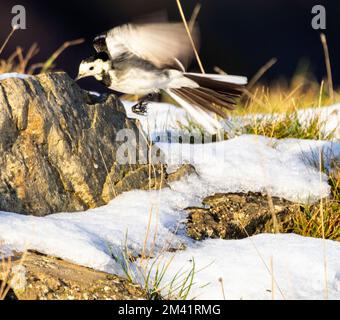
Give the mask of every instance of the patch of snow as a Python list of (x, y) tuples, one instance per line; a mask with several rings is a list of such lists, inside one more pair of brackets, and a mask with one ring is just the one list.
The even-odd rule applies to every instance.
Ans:
[[(264, 191), (289, 200), (301, 202), (314, 201), (329, 194), (330, 190), (326, 176), (319, 173), (315, 165), (320, 150), (332, 157), (340, 155), (340, 143), (335, 142), (291, 139), (278, 140), (257, 136), (245, 135), (230, 140), (211, 144), (197, 145), (161, 142), (156, 144), (162, 149), (171, 170), (183, 163), (192, 163), (199, 174), (185, 177), (160, 191), (130, 191), (119, 196), (103, 207), (76, 213), (61, 213), (43, 217), (36, 217), (4, 212), (0, 212), (0, 254), (7, 255), (11, 252), (32, 249), (106, 272), (123, 275), (122, 268), (113, 257), (121, 254), (127, 237), (127, 246), (137, 257), (143, 250), (156, 256), (167, 248), (177, 248), (185, 245), (186, 249), (175, 253), (169, 272), (165, 273), (164, 281), (170, 281), (178, 270), (190, 270), (190, 260), (194, 259), (198, 271), (194, 280), (195, 284), (190, 296), (207, 299), (223, 299), (222, 288), (219, 278), (223, 280), (224, 292), (227, 299), (272, 299), (271, 287), (273, 278), (268, 270), (272, 258), (276, 283), (274, 295), (278, 299), (324, 299), (324, 240), (290, 235), (261, 235), (241, 240), (208, 240), (201, 242), (194, 241), (186, 236), (184, 223), (187, 215), (184, 209), (191, 206), (200, 206), (203, 197), (219, 192)], [(168, 104), (149, 103), (148, 116), (134, 115), (129, 107), (134, 103), (125, 102), (128, 116), (139, 119), (144, 130), (154, 138), (161, 133), (178, 132), (179, 124), (189, 125), (189, 120), (184, 110)], [(326, 249), (329, 298), (340, 299), (340, 243), (326, 240)], [(339, 119), (325, 117), (329, 131), (339, 123)], [(340, 107), (335, 105), (333, 109), (326, 108), (332, 116)], [(164, 260), (172, 257), (172, 253), (165, 253)], [(303, 111), (304, 117), (308, 120), (308, 111)], [(199, 288), (208, 283), (208, 287)]]
[(329, 107), (315, 108), (311, 108), (303, 110), (298, 110), (298, 118), (301, 123), (307, 123), (318, 117), (322, 128), (322, 132), (325, 134), (332, 134), (336, 140), (340, 140), (340, 104), (337, 104)]
[(188, 126), (190, 117), (184, 109), (175, 106), (171, 104), (161, 103), (157, 103), (149, 102), (147, 109), (147, 115), (140, 115), (132, 112), (131, 107), (137, 102), (123, 101), (124, 106), (128, 117), (139, 120), (144, 131), (150, 135), (153, 140), (160, 134), (168, 132), (174, 132), (179, 130), (181, 126)]
[(165, 154), (167, 163), (174, 166), (184, 163), (190, 163), (194, 165), (204, 186), (201, 191), (206, 195), (218, 192), (245, 192), (249, 191), (258, 192), (262, 191), (269, 192), (274, 196), (282, 197), (295, 202), (312, 202), (322, 197), (328, 196), (330, 188), (327, 182), (327, 176), (318, 172), (317, 167), (313, 167), (313, 163), (318, 159), (319, 149), (323, 149), (325, 154), (331, 154), (335, 156), (340, 154), (340, 143), (335, 143), (324, 141), (303, 140), (289, 139), (281, 140), (271, 139), (259, 136), (244, 135), (230, 140), (216, 143), (198, 145), (161, 143), (157, 144)]
[(0, 238), (0, 262), (2, 258), (8, 257), (12, 255), (15, 250), (14, 251), (13, 246), (4, 243), (6, 242), (2, 241), (1, 240), (1, 235)]
[[(144, 131), (149, 133), (152, 138), (156, 137), (160, 134), (169, 131), (173, 133), (184, 127), (188, 127), (192, 120), (189, 114), (183, 109), (170, 104), (162, 103), (156, 103), (152, 102), (148, 104), (148, 114), (144, 116), (134, 114), (131, 110), (131, 106), (135, 104), (135, 102), (123, 101), (127, 114), (131, 118), (136, 118), (140, 121)], [(297, 111), (297, 117), (302, 124), (306, 124), (314, 119), (319, 119), (323, 134), (332, 134), (335, 140), (340, 140), (340, 104), (327, 107), (302, 109)], [(243, 116), (234, 116), (232, 115), (226, 120), (220, 122), (226, 132), (228, 132), (233, 136), (240, 132), (244, 126), (254, 123), (255, 120), (266, 120), (271, 121), (279, 119), (285, 114), (258, 114)]]
[[(119, 274), (122, 268), (112, 259), (112, 254), (119, 253), (120, 249), (124, 247), (124, 240), (127, 232), (129, 249), (137, 255), (141, 253), (148, 225), (148, 218), (151, 209), (154, 217), (159, 209), (159, 220), (154, 218), (150, 226), (150, 230), (155, 230), (157, 223), (158, 238), (155, 251), (165, 248), (170, 241), (173, 246), (178, 246), (179, 240), (170, 232), (176, 229), (176, 222), (184, 218), (183, 214), (170, 207), (170, 202), (182, 203), (189, 203), (186, 195), (172, 193), (167, 188), (162, 195), (161, 200), (158, 192), (132, 191), (121, 195), (105, 206), (84, 212), (54, 214), (46, 217), (38, 217), (21, 215), (13, 213), (0, 212), (0, 238), (5, 246), (10, 245), (18, 251), (33, 249), (40, 252), (63, 258), (76, 263), (103, 271)], [(170, 198), (166, 198), (170, 192)], [(150, 242), (147, 249), (151, 247)]]
[(3, 80), (10, 78), (13, 78), (26, 79), (32, 76), (29, 76), (31, 75), (17, 73), (13, 72), (14, 73), (6, 73), (0, 74), (0, 81)]
[[(297, 110), (296, 114), (297, 118), (302, 125), (307, 125), (311, 122), (317, 120), (319, 123), (321, 130), (324, 135), (332, 135), (334, 138), (334, 140), (340, 140), (340, 104), (336, 104), (331, 106), (318, 108), (309, 108)], [(275, 113), (273, 114), (260, 114), (248, 115), (241, 117), (231, 117), (230, 120), (233, 125), (234, 125), (234, 129), (238, 130), (243, 127), (254, 123), (254, 121), (266, 121), (270, 122), (279, 120), (287, 115), (284, 114)]]
[[(261, 234), (250, 238), (239, 240), (208, 240), (194, 244), (185, 250), (175, 254), (167, 253), (163, 260), (168, 260), (173, 257), (169, 271), (162, 282), (165, 284), (171, 281), (178, 270), (190, 270), (194, 260), (196, 273), (194, 280), (195, 284), (188, 298), (209, 299), (223, 299), (224, 295), (226, 299), (278, 299), (324, 299), (326, 293), (324, 276), (325, 272), (324, 265), (324, 244), (322, 239), (307, 238), (291, 234)], [(340, 243), (333, 241), (326, 241), (327, 273), (328, 277), (327, 288), (329, 299), (340, 299), (339, 273), (340, 269)], [(272, 282), (276, 283), (272, 293)], [(209, 284), (202, 289), (198, 286)], [(222, 288), (221, 279), (222, 280), (224, 291)]]
[[(170, 247), (177, 248), (183, 244), (188, 248), (176, 254), (167, 279), (171, 279), (171, 274), (193, 256), (199, 268), (208, 264), (213, 264), (196, 275), (195, 283), (202, 285), (209, 281), (212, 285), (198, 292), (197, 286), (192, 294), (203, 298), (222, 298), (222, 293), (217, 277), (223, 277), (226, 297), (240, 299), (271, 298), (270, 287), (271, 279), (256, 252), (250, 239), (236, 241), (220, 240), (209, 240), (202, 242), (196, 242), (186, 237), (183, 223), (186, 218), (185, 207), (200, 205), (203, 197), (218, 192), (253, 191), (269, 191), (274, 195), (297, 201), (307, 201), (327, 196), (329, 192), (327, 177), (320, 174), (306, 159), (322, 147), (334, 154), (340, 154), (340, 143), (322, 141), (278, 140), (255, 136), (243, 136), (214, 144), (198, 145), (172, 144), (162, 143), (158, 144), (165, 153), (168, 163), (173, 166), (183, 163), (189, 162), (194, 164), (199, 174), (188, 176), (160, 191), (132, 191), (124, 193), (111, 201), (108, 205), (84, 212), (72, 213), (61, 213), (43, 217), (26, 216), (13, 213), (0, 212), (0, 242), (13, 250), (21, 251), (27, 249), (32, 249), (100, 270), (123, 275), (122, 268), (112, 256), (120, 254), (127, 234), (127, 244), (132, 253), (139, 255), (143, 250), (148, 227), (149, 235), (145, 250), (156, 255)], [(266, 261), (273, 255), (276, 278), (286, 298), (301, 298), (322, 299), (323, 277), (323, 253), (322, 240), (309, 239), (292, 235), (263, 235), (252, 238)], [(327, 248), (329, 283), (329, 290), (332, 297), (339, 298), (340, 244), (335, 242), (327, 241)], [(276, 291), (276, 298), (280, 297)]]

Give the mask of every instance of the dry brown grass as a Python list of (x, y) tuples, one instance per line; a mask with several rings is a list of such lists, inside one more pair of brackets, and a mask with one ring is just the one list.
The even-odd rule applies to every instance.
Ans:
[[(290, 114), (295, 112), (300, 109), (318, 107), (318, 103), (320, 87), (320, 83), (310, 75), (306, 74), (297, 74), (289, 82), (283, 79), (269, 86), (263, 85), (257, 85), (251, 92), (247, 92), (248, 99), (243, 103), (239, 104), (238, 108), (235, 110), (234, 114), (238, 115), (257, 114), (264, 113), (268, 114), (279, 113), (283, 113)], [(323, 105), (332, 105), (334, 101), (336, 102), (340, 102), (340, 90), (334, 91), (334, 99), (326, 93), (323, 93), (322, 102), (323, 100)]]
[(331, 196), (328, 198), (323, 200), (316, 204), (310, 205), (303, 205), (298, 208), (296, 212), (283, 221), (282, 220), (280, 226), (283, 233), (295, 233), (307, 237), (322, 238), (331, 240), (340, 241), (340, 173), (338, 172), (330, 175), (329, 182), (331, 186)]
[(21, 46), (17, 46), (16, 50), (8, 57), (4, 58), (1, 55), (4, 49), (8, 43), (15, 33), (16, 28), (12, 30), (6, 38), (3, 43), (0, 50), (0, 73), (9, 73), (13, 72), (30, 75), (49, 72), (54, 70), (56, 61), (63, 52), (70, 47), (83, 43), (85, 39), (79, 39), (65, 42), (47, 59), (41, 62), (37, 63), (32, 62), (39, 52), (39, 49), (37, 43), (34, 43), (29, 49), (25, 51)]

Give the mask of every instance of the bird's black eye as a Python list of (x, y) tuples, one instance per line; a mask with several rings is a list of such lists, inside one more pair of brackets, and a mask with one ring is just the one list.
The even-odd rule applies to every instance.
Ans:
[(90, 71), (93, 71), (94, 69), (93, 65), (91, 68), (90, 66)]

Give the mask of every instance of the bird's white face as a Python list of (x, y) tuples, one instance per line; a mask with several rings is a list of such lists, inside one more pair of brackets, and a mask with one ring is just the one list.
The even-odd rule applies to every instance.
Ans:
[(103, 72), (107, 72), (109, 69), (109, 65), (108, 61), (104, 61), (100, 59), (95, 59), (97, 60), (91, 61), (83, 60), (80, 65), (78, 75), (76, 79), (77, 80), (87, 77), (91, 77), (92, 76), (99, 80), (102, 80), (102, 76)]

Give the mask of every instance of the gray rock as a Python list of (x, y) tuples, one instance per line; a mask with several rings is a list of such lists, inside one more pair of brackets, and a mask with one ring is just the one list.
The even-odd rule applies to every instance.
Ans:
[[(279, 227), (282, 222), (291, 217), (297, 212), (298, 205), (277, 197), (272, 197), (268, 198), (268, 195), (257, 193), (247, 192), (249, 193), (240, 193), (218, 194), (207, 197), (203, 200), (204, 207), (199, 208), (195, 207), (188, 208), (187, 234), (196, 240), (202, 240), (206, 238), (241, 239), (259, 233), (274, 232), (273, 219), (278, 220)], [(269, 203), (271, 198), (272, 205)]]
[[(73, 264), (69, 262), (50, 256), (48, 256), (34, 252), (26, 252), (23, 254), (17, 254), (11, 258), (11, 264), (5, 259), (0, 266), (0, 296), (8, 300), (115, 300), (139, 300), (148, 298), (147, 292), (140, 287), (120, 277)], [(1, 281), (4, 281), (6, 285), (1, 286)]]
[(78, 85), (64, 73), (51, 73), (25, 79), (11, 78), (0, 82), (0, 210), (41, 216), (57, 212), (85, 210), (103, 205), (120, 193), (128, 190), (140, 188), (144, 189), (156, 187), (165, 183), (163, 178), (164, 170), (163, 166), (152, 166), (152, 171), (149, 164), (117, 164), (116, 152), (123, 142), (116, 142), (117, 133), (122, 129), (130, 128), (137, 138), (129, 139), (129, 146), (140, 151), (138, 122), (128, 118), (120, 101), (112, 94), (101, 100), (80, 89)]

